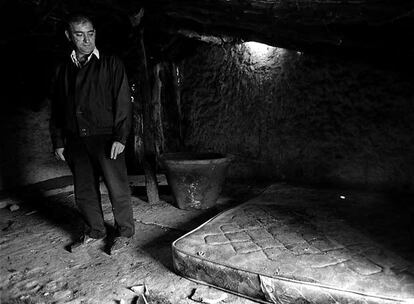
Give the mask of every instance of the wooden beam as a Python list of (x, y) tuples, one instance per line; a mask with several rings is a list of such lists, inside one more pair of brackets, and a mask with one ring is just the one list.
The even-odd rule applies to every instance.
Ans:
[(245, 41), (252, 40), (262, 42), (276, 46), (297, 49), (306, 49), (327, 47), (341, 49), (350, 49), (379, 50), (384, 47), (391, 48), (407, 49), (407, 53), (414, 50), (412, 44), (406, 34), (414, 29), (414, 2), (400, 0), (396, 2), (385, 0), (250, 0), (246, 1), (234, 0), (202, 0), (196, 1), (148, 0), (146, 4), (153, 20), (159, 24), (163, 31), (181, 33), (192, 36), (200, 40), (204, 37), (235, 37)]
[(178, 66), (174, 63), (170, 63), (170, 67), (172, 76), (171, 80), (173, 89), (173, 94), (175, 102), (177, 117), (176, 125), (178, 125), (179, 143), (180, 150), (183, 149), (184, 145), (184, 139), (183, 122), (183, 118), (181, 102), (181, 98), (180, 77), (180, 72)]
[(153, 69), (153, 79), (152, 102), (151, 106), (152, 110), (152, 118), (153, 126), (155, 130), (154, 134), (155, 140), (156, 156), (158, 156), (165, 151), (165, 142), (163, 126), (162, 120), (162, 116), (161, 112), (162, 112), (161, 96), (163, 85), (160, 76), (160, 71), (162, 68), (162, 63), (157, 63)]
[(139, 43), (138, 47), (140, 51), (143, 70), (141, 75), (143, 88), (143, 119), (144, 151), (143, 164), (146, 180), (146, 188), (148, 200), (150, 204), (158, 203), (160, 201), (156, 176), (155, 169), (156, 168), (155, 164), (157, 156), (156, 141), (154, 137), (155, 131), (153, 117), (152, 101), (150, 81), (148, 70), (148, 64), (144, 42), (143, 37), (143, 29), (141, 29)]

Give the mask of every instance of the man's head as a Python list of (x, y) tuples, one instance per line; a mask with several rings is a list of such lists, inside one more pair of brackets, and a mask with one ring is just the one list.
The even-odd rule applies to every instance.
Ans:
[(75, 48), (77, 55), (81, 58), (93, 52), (95, 45), (96, 30), (95, 29), (92, 20), (88, 16), (81, 14), (73, 14), (68, 20), (67, 27), (65, 31), (66, 36), (70, 42), (72, 42)]

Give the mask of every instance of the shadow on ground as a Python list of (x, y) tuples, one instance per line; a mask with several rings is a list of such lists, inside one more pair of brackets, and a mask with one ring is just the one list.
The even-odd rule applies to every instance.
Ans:
[[(184, 221), (180, 227), (173, 229), (166, 227), (159, 227), (165, 231), (155, 238), (143, 244), (142, 249), (150, 255), (154, 259), (158, 261), (171, 271), (174, 271), (172, 260), (172, 243), (179, 238), (225, 210), (232, 208), (256, 196), (263, 191), (271, 183), (268, 181), (229, 180), (225, 184), (215, 207), (197, 210), (193, 209), (185, 210), (181, 210), (182, 216), (188, 220)], [(177, 206), (174, 201), (174, 198), (170, 187), (168, 185), (159, 187), (160, 198), (169, 204), (168, 208), (172, 211), (177, 211)], [(132, 192), (133, 196), (136, 196), (142, 200), (146, 200), (146, 196), (145, 187), (133, 187)]]
[(19, 207), (28, 210), (32, 210), (31, 212), (45, 222), (62, 229), (67, 232), (72, 240), (75, 240), (80, 235), (82, 226), (79, 213), (74, 204), (73, 191), (64, 191), (60, 192), (55, 195), (48, 195), (47, 192), (53, 189), (59, 188), (63, 189), (72, 184), (72, 178), (68, 176), (58, 178), (16, 189), (7, 191), (6, 193), (2, 193), (2, 197), (7, 196), (13, 203), (17, 203)]

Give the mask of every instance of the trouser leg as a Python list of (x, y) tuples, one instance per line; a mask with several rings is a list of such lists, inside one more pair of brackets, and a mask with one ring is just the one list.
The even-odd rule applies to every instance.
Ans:
[(96, 157), (102, 171), (103, 177), (108, 190), (112, 206), (114, 217), (116, 230), (120, 236), (131, 237), (134, 233), (134, 224), (130, 190), (129, 185), (125, 160), (125, 152), (121, 153), (116, 160), (110, 159), (110, 150), (112, 142), (110, 136), (96, 136), (88, 147)]
[(73, 175), (74, 181), (75, 202), (83, 218), (85, 226), (85, 234), (86, 234), (93, 238), (101, 238), (106, 235), (99, 188), (99, 171), (96, 169), (83, 141), (81, 138), (69, 138), (67, 144), (65, 151), (66, 158)]

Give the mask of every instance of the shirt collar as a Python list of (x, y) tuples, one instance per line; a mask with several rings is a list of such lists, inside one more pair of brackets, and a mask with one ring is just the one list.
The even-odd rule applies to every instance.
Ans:
[[(81, 67), (82, 66), (78, 59), (76, 55), (76, 51), (74, 50), (73, 50), (70, 55), (72, 61), (77, 67)], [(89, 62), (92, 56), (95, 55), (99, 60), (100, 56), (99, 52), (97, 48), (95, 48), (91, 54), (88, 57), (85, 63)]]

